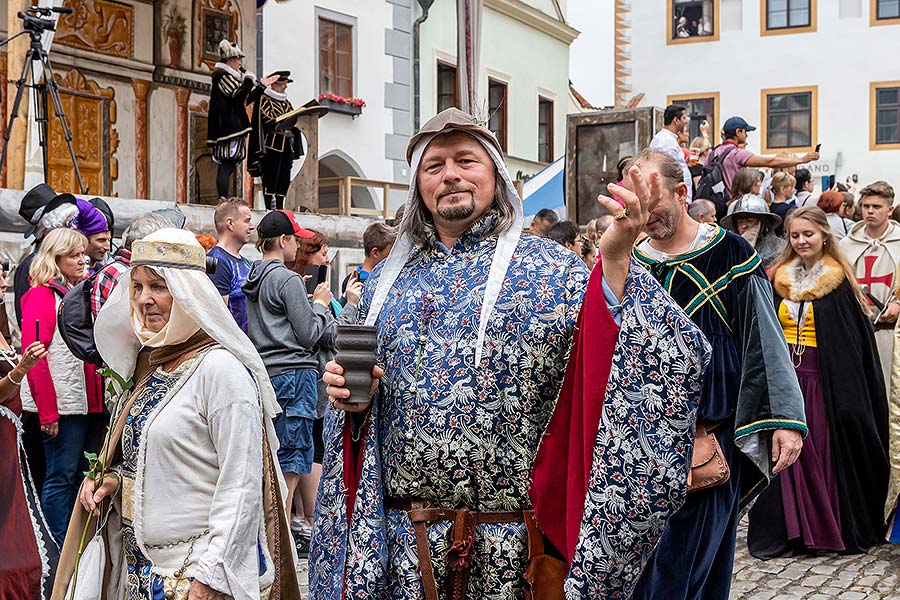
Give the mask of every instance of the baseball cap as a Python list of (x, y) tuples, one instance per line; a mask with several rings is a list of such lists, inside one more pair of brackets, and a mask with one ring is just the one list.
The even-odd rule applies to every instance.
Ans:
[(300, 238), (304, 238), (308, 239), (314, 237), (315, 233), (299, 226), (292, 212), (285, 210), (273, 210), (265, 215), (259, 223), (257, 227), (257, 231), (260, 238), (272, 238), (284, 235), (293, 235)]
[(723, 126), (723, 130), (726, 132), (732, 132), (738, 129), (743, 129), (749, 132), (756, 130), (756, 127), (749, 125), (742, 117), (738, 117), (731, 117), (726, 120)]

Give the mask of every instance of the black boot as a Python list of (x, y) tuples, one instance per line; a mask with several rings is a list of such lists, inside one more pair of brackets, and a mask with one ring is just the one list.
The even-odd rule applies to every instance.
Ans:
[(275, 198), (276, 208), (280, 210), (284, 208), (285, 195), (275, 195)]
[(275, 195), (263, 193), (265, 205), (267, 210), (273, 210), (275, 207)]

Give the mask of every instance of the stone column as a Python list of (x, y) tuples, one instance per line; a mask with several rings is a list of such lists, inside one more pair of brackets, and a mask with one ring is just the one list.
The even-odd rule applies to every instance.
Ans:
[(245, 201), (251, 209), (254, 208), (254, 182), (253, 178), (248, 171), (248, 159), (246, 159), (242, 162), (243, 186), (243, 196)]
[[(6, 162), (6, 187), (23, 190), (24, 184), (27, 137), (27, 123), (29, 112), (29, 92), (25, 90), (11, 137)], [(7, 45), (7, 68), (8, 78), (16, 78), (20, 75), (26, 52), (30, 44), (30, 37), (26, 35), (20, 37)], [(28, 0), (7, 0), (7, 31), (10, 39), (23, 29), (23, 21), (17, 17), (17, 13), (24, 10), (32, 3)], [(4, 94), (10, 98), (14, 98), (16, 93), (15, 85), (7, 85)], [(7, 119), (13, 103), (9, 100), (4, 114)]]
[(135, 121), (135, 199), (148, 199), (148, 113), (147, 99), (150, 87), (148, 80), (133, 79), (132, 84), (135, 97), (134, 115)]
[(189, 140), (188, 129), (188, 104), (191, 92), (188, 88), (179, 87), (175, 89), (177, 106), (177, 130), (176, 169), (176, 202), (186, 203), (188, 199), (187, 190), (188, 183), (187, 179), (188, 169), (188, 144)]

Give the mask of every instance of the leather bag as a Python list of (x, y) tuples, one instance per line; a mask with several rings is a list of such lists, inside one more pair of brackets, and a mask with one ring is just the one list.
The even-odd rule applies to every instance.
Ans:
[(712, 432), (719, 424), (707, 424), (697, 423), (695, 438), (690, 470), (688, 475), (687, 492), (691, 493), (724, 484), (730, 479), (730, 468), (724, 458), (722, 449), (716, 437)]
[(565, 600), (564, 582), (569, 570), (568, 563), (545, 553), (545, 548), (543, 535), (537, 526), (533, 511), (528, 510), (523, 513), (528, 536), (529, 548), (529, 560), (524, 576), (525, 581), (524, 594), (526, 600)]

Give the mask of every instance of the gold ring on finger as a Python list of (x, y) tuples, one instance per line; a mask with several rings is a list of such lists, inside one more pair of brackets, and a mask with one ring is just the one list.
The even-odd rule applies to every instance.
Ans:
[(629, 213), (628, 213), (627, 209), (623, 209), (621, 213), (614, 215), (614, 220), (619, 221), (628, 217)]

